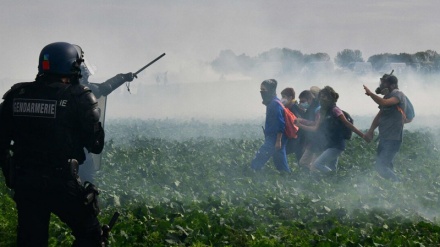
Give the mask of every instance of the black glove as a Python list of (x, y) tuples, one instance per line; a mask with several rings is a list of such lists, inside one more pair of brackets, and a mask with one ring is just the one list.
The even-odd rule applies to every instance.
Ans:
[(91, 211), (95, 217), (100, 213), (100, 209), (98, 201), (99, 190), (96, 186), (88, 181), (85, 181), (83, 187), (84, 185), (84, 205), (86, 205)]
[(133, 81), (134, 78), (137, 78), (137, 75), (136, 75), (131, 72), (124, 74), (122, 74), (122, 75), (124, 79), (124, 80), (129, 82)]

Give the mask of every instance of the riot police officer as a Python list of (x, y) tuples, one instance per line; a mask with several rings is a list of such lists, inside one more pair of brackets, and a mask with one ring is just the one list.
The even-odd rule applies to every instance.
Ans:
[[(132, 72), (126, 73), (121, 73), (101, 83), (93, 83), (89, 81), (89, 77), (94, 74), (93, 70), (90, 65), (84, 57), (85, 62), (80, 64), (81, 72), (80, 84), (84, 85), (91, 89), (100, 104), (101, 114), (105, 114), (106, 97), (116, 89), (126, 82), (131, 82), (136, 77)], [(91, 154), (85, 150), (86, 158), (84, 162), (80, 167), (79, 174), (82, 181), (88, 181), (93, 182), (95, 177), (96, 171), (94, 160)], [(81, 47), (77, 45), (73, 45), (78, 49), (82, 51)]]
[(0, 164), (9, 187), (15, 189), (14, 199), (16, 203), (18, 215), (18, 223), (17, 246), (48, 246), (48, 230), (51, 212), (56, 215), (71, 228), (75, 238), (74, 246), (101, 246), (101, 228), (97, 217), (97, 208), (84, 202), (87, 189), (81, 185), (77, 175), (78, 165), (85, 161), (84, 148), (93, 153), (101, 153), (104, 143), (104, 132), (99, 121), (100, 113), (96, 99), (89, 88), (79, 84), (81, 57), (81, 50), (71, 44), (63, 42), (56, 42), (45, 46), (40, 53), (38, 71), (35, 81), (15, 84), (4, 96), (0, 114)]

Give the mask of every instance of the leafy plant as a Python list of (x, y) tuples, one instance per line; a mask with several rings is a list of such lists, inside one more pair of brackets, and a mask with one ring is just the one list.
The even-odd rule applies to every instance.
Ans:
[[(170, 139), (166, 131), (160, 131), (170, 126), (152, 121), (135, 121), (137, 128), (133, 128), (133, 122), (116, 122), (109, 125), (108, 137), (103, 158), (102, 168), (97, 175), (97, 183), (102, 192), (100, 198), (103, 210), (99, 217), (102, 222), (107, 222), (116, 209), (122, 214), (111, 234), (111, 246), (433, 246), (439, 242), (438, 208), (440, 188), (438, 167), (439, 163), (438, 136), (419, 131), (405, 132), (405, 140), (394, 164), (402, 182), (394, 183), (379, 177), (374, 170), (375, 144), (366, 144), (359, 138), (353, 137), (340, 159), (338, 172), (327, 176), (305, 172), (297, 168), (294, 157), (289, 157), (292, 174), (278, 173), (270, 162), (261, 172), (255, 172), (249, 168), (251, 160), (262, 141), (257, 131), (244, 137), (226, 137), (197, 135), (189, 123), (170, 123), (176, 128), (188, 129), (192, 134), (185, 133)], [(13, 201), (2, 183), (0, 190), (0, 246), (15, 246), (16, 212)], [(50, 246), (69, 246), (73, 240), (69, 229), (54, 216), (50, 226)], [(223, 128), (230, 129), (230, 133), (237, 133), (244, 128), (260, 128), (251, 124), (207, 125), (195, 123), (200, 133), (216, 132)], [(149, 129), (154, 123), (159, 130), (149, 138)]]

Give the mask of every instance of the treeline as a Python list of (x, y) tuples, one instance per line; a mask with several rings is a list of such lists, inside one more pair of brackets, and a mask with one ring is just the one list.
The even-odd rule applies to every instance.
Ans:
[(214, 70), (223, 75), (238, 73), (245, 75), (254, 75), (260, 72), (269, 70), (273, 72), (277, 75), (305, 74), (318, 71), (322, 72), (351, 71), (359, 74), (373, 72), (386, 72), (392, 69), (399, 70), (400, 73), (408, 71), (419, 73), (436, 73), (440, 72), (440, 55), (435, 51), (431, 50), (423, 51), (412, 54), (407, 53), (393, 54), (389, 53), (379, 54), (371, 56), (366, 60), (362, 57), (362, 52), (358, 50), (345, 49), (337, 53), (336, 57), (332, 60), (330, 56), (326, 53), (304, 54), (300, 51), (287, 48), (273, 48), (254, 57), (251, 57), (245, 54), (237, 55), (232, 50), (225, 50), (220, 52), (219, 56), (212, 61), (211, 65)]

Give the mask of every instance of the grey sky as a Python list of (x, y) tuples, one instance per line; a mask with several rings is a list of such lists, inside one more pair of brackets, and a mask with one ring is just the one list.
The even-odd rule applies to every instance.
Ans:
[(244, 53), (253, 56), (275, 47), (286, 47), (307, 53), (326, 52), (333, 58), (337, 52), (345, 48), (362, 50), (365, 59), (372, 54), (388, 52), (394, 53), (423, 51), (429, 49), (436, 50), (440, 40), (438, 33), (440, 29), (439, 3), (435, 1), (342, 1), (200, 1), (117, 1), (113, 0), (99, 1), (78, 0), (68, 1), (38, 0), (28, 1), (1, 0), (0, 19), (1, 44), (3, 56), (0, 66), (2, 77), (18, 78), (22, 79), (35, 76), (37, 66), (37, 59), (39, 52), (44, 45), (57, 41), (66, 41), (81, 45), (92, 62), (98, 66), (100, 76), (105, 77), (111, 76), (118, 72), (132, 71), (164, 52), (168, 53), (157, 69), (166, 69), (166, 64), (180, 65), (186, 61), (210, 61), (216, 57), (220, 50), (231, 49), (238, 54)]
[[(246, 1), (231, 0), (211, 1), (127, 0), (123, 1), (109, 0), (72, 0), (68, 1), (42, 0), (0, 0), (0, 25), (2, 56), (0, 63), (0, 89), (4, 90), (17, 81), (29, 81), (36, 77), (39, 51), (47, 44), (58, 41), (64, 41), (80, 45), (84, 49), (86, 58), (98, 68), (94, 82), (109, 78), (118, 73), (135, 71), (165, 51), (166, 56), (145, 71), (133, 85), (134, 89), (142, 83), (154, 83), (154, 74), (168, 70), (169, 77), (179, 78), (179, 82), (200, 82), (218, 80), (219, 76), (212, 71), (206, 71), (202, 64), (216, 58), (221, 50), (230, 49), (236, 53), (254, 56), (275, 47), (299, 50), (306, 54), (321, 52), (328, 53), (332, 58), (345, 48), (361, 50), (365, 59), (374, 54), (387, 53), (413, 53), (430, 49), (440, 52), (440, 27), (439, 2), (432, 0), (419, 1), (407, 0), (373, 1), (331, 0), (264, 1), (260, 0)], [(154, 101), (140, 104), (141, 110), (128, 111), (114, 95), (110, 116), (165, 117), (174, 115), (176, 104), (180, 104), (179, 114), (189, 116), (206, 116), (207, 112), (223, 117), (228, 113), (249, 117), (264, 115), (264, 109), (260, 104), (258, 85), (252, 90), (253, 84), (244, 84), (239, 89), (232, 84), (225, 84), (216, 90), (215, 98), (211, 97), (211, 104), (204, 102), (204, 108), (194, 108), (204, 91), (181, 87), (175, 91), (174, 98), (160, 103), (156, 102), (170, 97), (168, 90), (157, 91)], [(355, 114), (372, 114), (378, 110), (372, 101), (363, 96), (362, 81), (337, 83), (333, 81), (324, 80), (311, 83), (321, 86), (330, 83), (342, 96), (339, 104)], [(429, 114), (439, 115), (438, 111), (428, 112), (431, 99), (425, 97), (431, 88), (418, 92), (419, 84), (404, 82), (414, 90), (406, 90), (410, 96), (421, 96), (415, 106)], [(301, 82), (295, 82), (294, 86), (298, 93), (307, 87)], [(369, 87), (375, 89), (378, 79), (374, 78), (367, 81)], [(189, 98), (196, 100), (184, 110), (182, 103)], [(232, 99), (241, 98), (241, 103), (230, 100), (219, 105), (218, 101), (225, 101), (225, 97)], [(292, 85), (292, 80), (282, 82), (279, 88)], [(154, 107), (150, 107), (148, 112), (143, 112), (144, 104), (151, 105), (157, 103)], [(124, 96), (123, 101), (140, 99), (133, 95), (129, 98)], [(367, 108), (361, 106), (368, 104)]]

